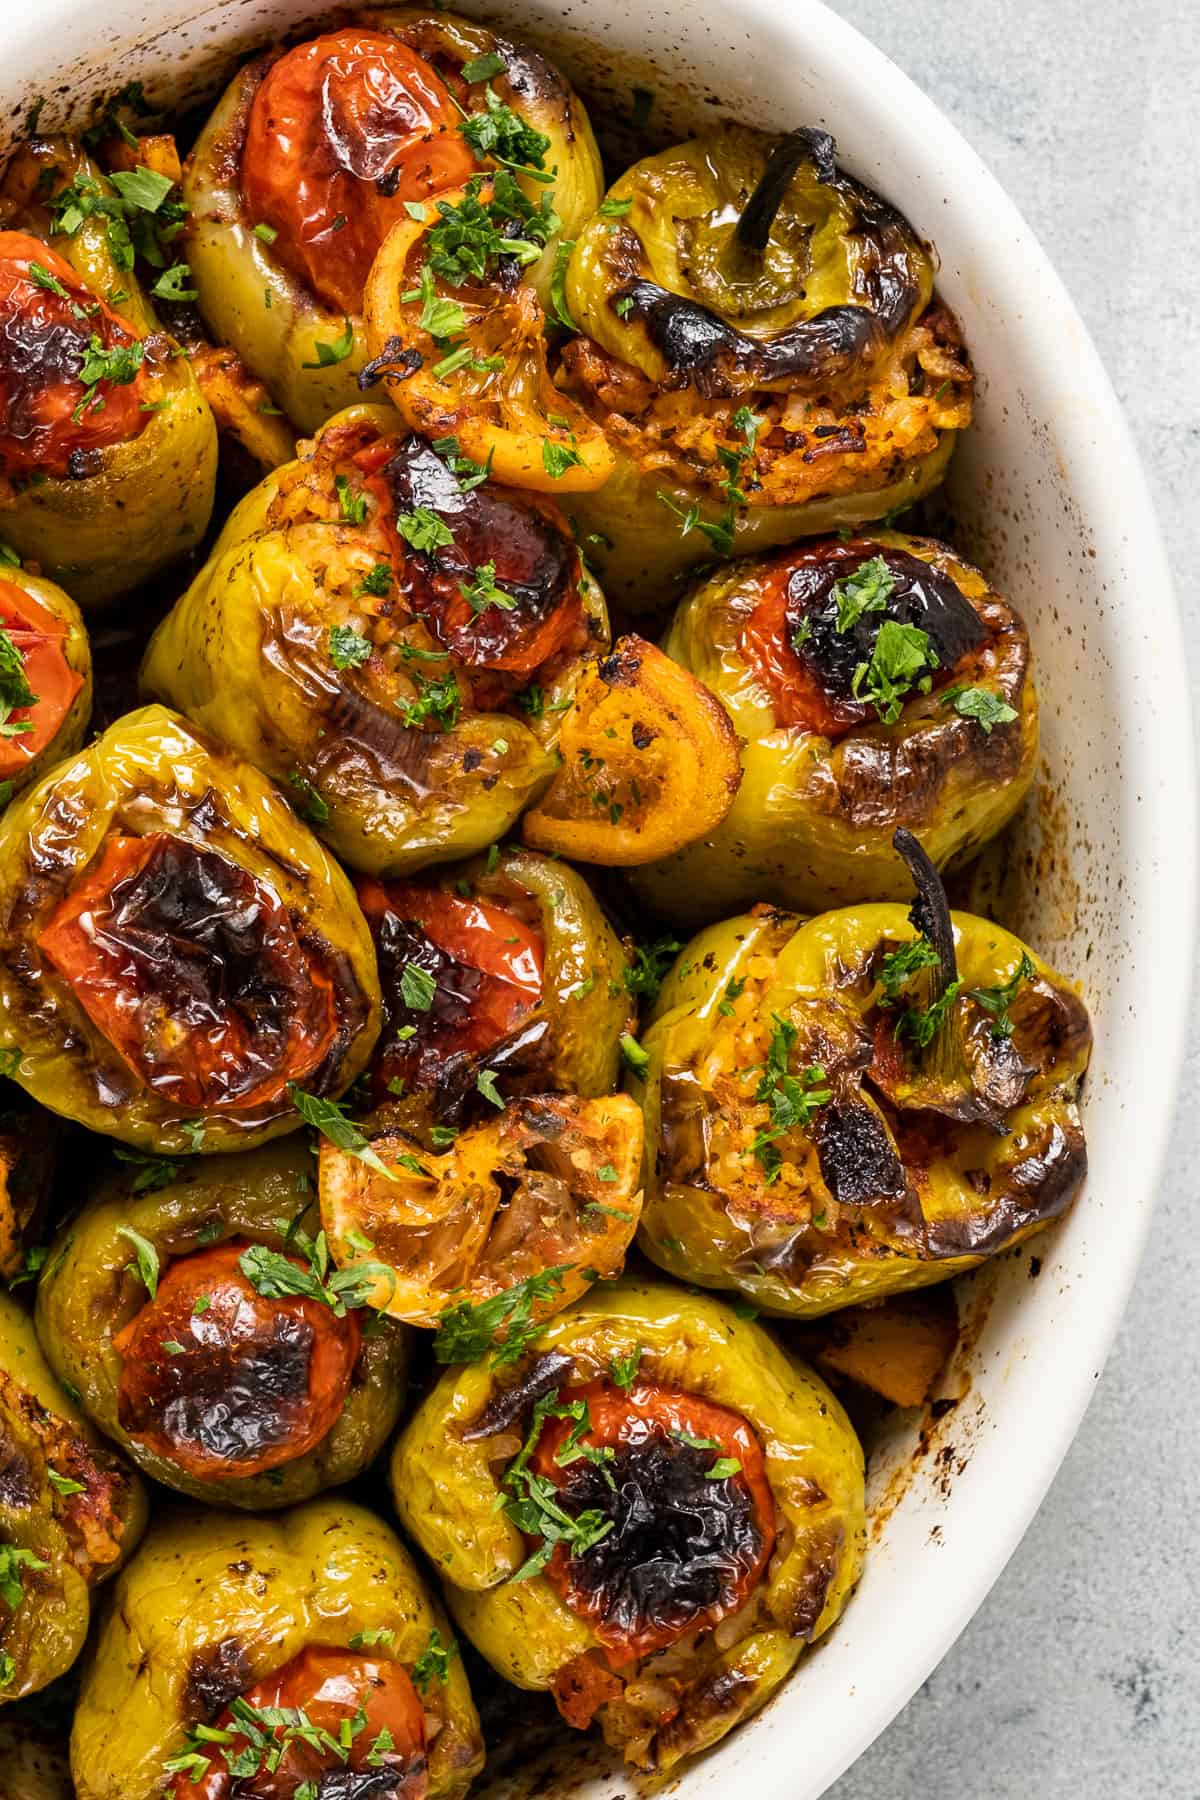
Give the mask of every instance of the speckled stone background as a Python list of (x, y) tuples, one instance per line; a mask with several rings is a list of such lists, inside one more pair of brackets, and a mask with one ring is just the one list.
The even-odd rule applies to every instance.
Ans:
[[(1197, 1030), (1180, 1092), (1177, 1125), (1149, 1248), (1116, 1347), (1076, 1442), (1023, 1544), (958, 1644), (894, 1724), (829, 1794), (839, 1800), (1200, 1800), (1200, 1269), (1200, 1034)], [(892, 0), (831, 0), (837, 10), (883, 49), (941, 105), (1007, 188), (1055, 262), (1095, 338), (1140, 445), (1170, 548), (1189, 637), (1193, 693), (1200, 661), (1200, 275), (1200, 177), (1194, 97), (1200, 85), (1200, 8), (1188, 0), (931, 0), (905, 7)], [(1180, 980), (1188, 979), (1190, 947), (1180, 945)]]

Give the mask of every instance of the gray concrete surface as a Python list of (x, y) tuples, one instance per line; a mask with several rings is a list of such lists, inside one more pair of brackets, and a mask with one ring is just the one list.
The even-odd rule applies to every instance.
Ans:
[[(1176, 1130), (1149, 1249), (1118, 1342), (1081, 1432), (1033, 1526), (981, 1612), (908, 1708), (830, 1793), (834, 1800), (1200, 1800), (1200, 1560), (1195, 1525), (1200, 1483), (1200, 1044), (1196, 1031), (1181, 1091)], [(831, 1), (936, 99), (1003, 182), (1045, 245), (1092, 330), (1142, 448), (1172, 555), (1188, 631), (1194, 694), (1200, 658), (1200, 503), (1200, 182), (1194, 97), (1200, 82), (1200, 13), (1192, 0), (927, 0), (915, 8), (887, 0)], [(1190, 974), (1181, 945), (1181, 981)]]

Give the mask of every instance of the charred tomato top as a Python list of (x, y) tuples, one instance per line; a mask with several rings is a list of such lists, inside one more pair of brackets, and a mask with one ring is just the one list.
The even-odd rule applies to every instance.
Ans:
[[(204, 1744), (210, 1763), (198, 1781), (182, 1781), (175, 1792), (203, 1800), (293, 1800), (302, 1790), (329, 1800), (426, 1800), (428, 1785), (424, 1710), (408, 1671), (401, 1663), (336, 1648), (309, 1647), (240, 1697), (213, 1722), (218, 1731), (230, 1733), (228, 1740)], [(290, 1723), (280, 1720), (280, 1712), (290, 1713)]]
[(906, 680), (903, 692), (928, 691), (949, 682), (959, 667), (988, 641), (988, 629), (949, 575), (906, 551), (861, 540), (850, 543), (824, 542), (786, 552), (768, 570), (759, 599), (741, 631), (741, 653), (770, 694), (778, 723), (838, 740), (855, 729), (889, 715), (873, 698), (872, 667), (891, 647), (891, 672), (885, 667), (884, 681)]
[(337, 1318), (329, 1307), (300, 1296), (268, 1298), (257, 1291), (239, 1266), (245, 1244), (234, 1243), (190, 1253), (170, 1263), (151, 1298), (113, 1341), (122, 1361), (119, 1394), (119, 1422), (129, 1434), (199, 1479), (252, 1476), (305, 1456), (326, 1436), (340, 1414), (359, 1354), (362, 1330), (354, 1313)]
[(83, 685), (83, 677), (69, 666), (64, 651), (68, 625), (14, 583), (0, 580), (0, 779), (21, 774), (54, 738)]
[(433, 887), (360, 878), (357, 884), (359, 901), (375, 939), (384, 1003), (384, 1025), (372, 1068), (377, 1099), (390, 1092), (434, 1087), (452, 1057), (486, 1055), (542, 998), (544, 936), (506, 907)]
[(141, 837), (110, 835), (92, 869), (59, 904), (40, 933), (39, 948), (96, 1027), (141, 1082), (172, 1104), (195, 1111), (246, 1109), (276, 1099), (290, 1080), (300, 1081), (323, 1062), (338, 1033), (334, 984), (317, 951), (299, 938), (294, 919), (270, 886), (217, 851), (160, 831)]
[(666, 1647), (690, 1633), (711, 1629), (746, 1603), (765, 1571), (775, 1540), (775, 1510), (758, 1436), (740, 1414), (702, 1397), (637, 1379), (627, 1394), (606, 1380), (563, 1391), (561, 1399), (586, 1403), (586, 1430), (569, 1418), (549, 1417), (532, 1454), (532, 1468), (558, 1488), (558, 1504), (574, 1517), (594, 1511), (611, 1527), (580, 1555), (558, 1542), (545, 1572), (571, 1610), (589, 1620), (616, 1666)]
[(111, 307), (84, 285), (70, 264), (30, 233), (0, 230), (0, 474), (17, 478), (37, 473), (80, 478), (96, 472), (98, 451), (137, 438), (152, 414), (143, 409), (145, 383), (144, 344)]
[(444, 85), (432, 67), (397, 38), (380, 32), (346, 27), (292, 48), (270, 67), (252, 102), (242, 162), (242, 190), (253, 222), (273, 230), (272, 253), (325, 303), (348, 314), (360, 312), (366, 276), (379, 246), (393, 225), (411, 216), (405, 206), (461, 184), (475, 167), (472, 155), (456, 127), (458, 115)]

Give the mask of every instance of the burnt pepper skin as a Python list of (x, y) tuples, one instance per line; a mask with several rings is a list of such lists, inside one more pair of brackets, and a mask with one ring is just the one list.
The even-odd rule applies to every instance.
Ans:
[(146, 1494), (139, 1477), (104, 1440), (57, 1379), (40, 1351), (31, 1318), (11, 1295), (0, 1293), (0, 1559), (5, 1575), (0, 1608), (0, 1708), (40, 1690), (71, 1667), (82, 1649), (89, 1625), (92, 1589), (120, 1568), (138, 1540), (146, 1522)]
[[(238, 1271), (238, 1257), (254, 1244), (285, 1251), (290, 1220), (316, 1234), (315, 1163), (306, 1141), (295, 1138), (236, 1155), (186, 1159), (161, 1171), (167, 1183), (137, 1191), (145, 1171), (135, 1163), (109, 1179), (56, 1239), (38, 1285), (37, 1322), (40, 1341), (55, 1373), (79, 1393), (82, 1410), (148, 1474), (171, 1488), (212, 1504), (255, 1510), (278, 1509), (350, 1480), (368, 1466), (387, 1440), (403, 1407), (409, 1340), (405, 1328), (381, 1319), (365, 1336), (355, 1311), (340, 1319), (320, 1301), (262, 1297)], [(153, 1247), (156, 1293), (150, 1296), (129, 1231)]]
[(642, 1035), (649, 1066), (630, 1083), (646, 1121), (646, 1201), (639, 1244), (653, 1261), (680, 1280), (739, 1294), (769, 1314), (808, 1318), (951, 1278), (1029, 1237), (1068, 1210), (1086, 1175), (1086, 1146), (1076, 1097), (1092, 1049), (1088, 1013), (1071, 986), (1013, 935), (983, 918), (947, 912), (959, 983), (926, 1045), (914, 1034), (935, 999), (927, 957), (887, 1000), (886, 959), (911, 952), (918, 933), (901, 904), (875, 904), (825, 913), (807, 921), (765, 906), (704, 930), (683, 949)]
[[(520, 1688), (552, 1691), (565, 1718), (579, 1726), (598, 1718), (608, 1739), (639, 1767), (665, 1774), (755, 1712), (841, 1612), (858, 1578), (865, 1540), (862, 1450), (841, 1408), (828, 1389), (759, 1327), (713, 1298), (627, 1278), (592, 1294), (546, 1325), (516, 1363), (498, 1372), (487, 1359), (446, 1371), (401, 1434), (391, 1464), (392, 1491), (403, 1523), (442, 1575), (455, 1622), (498, 1671)], [(574, 1519), (591, 1509), (606, 1528), (590, 1548), (574, 1554), (563, 1547), (526, 1569), (537, 1542), (527, 1515), (498, 1505), (514, 1491), (501, 1478), (524, 1461)], [(654, 1677), (654, 1652), (673, 1645), (669, 1702)], [(603, 1482), (605, 1467), (631, 1477), (644, 1503), (631, 1512), (626, 1484)], [(713, 1635), (735, 1613), (742, 1627)]]
[[(71, 1760), (77, 1800), (154, 1800), (171, 1781), (167, 1761), (185, 1752), (193, 1728), (223, 1718), (231, 1703), (322, 1651), (333, 1666), (348, 1652), (370, 1658), (390, 1685), (416, 1689), (418, 1751), (409, 1765), (415, 1783), (398, 1789), (434, 1800), (460, 1800), (484, 1762), (483, 1742), (467, 1679), (445, 1615), (396, 1533), (361, 1505), (317, 1499), (266, 1520), (206, 1509), (164, 1510), (122, 1578), (86, 1671), (71, 1739)], [(331, 1753), (316, 1760), (331, 1792), (347, 1792), (344, 1761)], [(225, 1768), (211, 1740), (199, 1749), (207, 1764), (197, 1779), (208, 1783)], [(429, 1651), (444, 1650), (444, 1678), (429, 1668)], [(365, 1763), (361, 1748), (346, 1759), (352, 1769)], [(228, 1793), (224, 1784), (199, 1791)]]
[(13, 1077), (49, 1109), (144, 1150), (171, 1152), (249, 1147), (300, 1125), (288, 1084), (331, 1098), (344, 1091), (368, 1062), (379, 1024), (379, 994), (373, 947), (347, 878), (269, 782), (180, 717), (158, 706), (127, 715), (13, 803), (0, 820), (0, 1037), (20, 1058)]
[(566, 347), (560, 383), (609, 434), (617, 464), (608, 482), (574, 506), (599, 573), (632, 611), (663, 613), (678, 598), (680, 578), (711, 557), (752, 552), (879, 518), (918, 499), (942, 481), (957, 435), (971, 418), (972, 376), (957, 325), (934, 293), (931, 251), (888, 203), (841, 172), (827, 134), (800, 131), (778, 140), (741, 125), (723, 125), (640, 161), (620, 177), (578, 240), (567, 272), (567, 301), (582, 334)]

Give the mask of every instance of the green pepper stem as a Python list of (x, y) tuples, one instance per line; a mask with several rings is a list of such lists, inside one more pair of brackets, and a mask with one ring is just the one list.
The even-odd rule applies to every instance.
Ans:
[(826, 133), (801, 126), (777, 142), (769, 155), (764, 171), (740, 216), (734, 235), (739, 246), (761, 253), (765, 250), (776, 217), (795, 174), (806, 160), (813, 161), (818, 182), (828, 183), (835, 179), (834, 140)]

